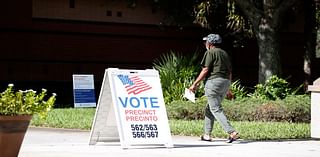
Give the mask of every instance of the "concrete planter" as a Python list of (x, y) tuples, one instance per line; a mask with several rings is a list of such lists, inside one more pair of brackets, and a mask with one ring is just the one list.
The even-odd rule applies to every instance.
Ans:
[(29, 124), (32, 117), (31, 115), (20, 115), (16, 116), (0, 116), (0, 157), (17, 157), (19, 153), (20, 149), (22, 143)]

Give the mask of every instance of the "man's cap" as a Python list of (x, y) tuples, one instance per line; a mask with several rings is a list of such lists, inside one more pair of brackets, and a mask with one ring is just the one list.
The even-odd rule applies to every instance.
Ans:
[(222, 37), (221, 39), (220, 35), (216, 34), (209, 34), (209, 35), (203, 38), (203, 40), (205, 40), (209, 42), (210, 43), (214, 44), (218, 44), (222, 43)]

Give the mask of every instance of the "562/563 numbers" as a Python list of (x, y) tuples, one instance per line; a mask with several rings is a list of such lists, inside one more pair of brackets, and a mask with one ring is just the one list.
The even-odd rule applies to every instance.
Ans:
[(131, 124), (132, 136), (134, 138), (158, 138), (158, 128), (156, 124)]

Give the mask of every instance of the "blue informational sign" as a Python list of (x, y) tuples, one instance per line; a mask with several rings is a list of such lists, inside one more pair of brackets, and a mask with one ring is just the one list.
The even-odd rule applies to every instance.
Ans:
[(94, 89), (74, 89), (75, 103), (91, 103), (96, 101), (95, 98), (95, 93)]
[(73, 75), (73, 84), (74, 102), (74, 107), (96, 107), (96, 102), (95, 95), (94, 84), (93, 75)]

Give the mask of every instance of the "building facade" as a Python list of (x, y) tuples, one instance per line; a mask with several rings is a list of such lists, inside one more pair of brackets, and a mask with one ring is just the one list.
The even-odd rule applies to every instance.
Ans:
[(201, 38), (204, 34), (204, 30), (192, 26), (183, 28), (164, 26), (160, 23), (163, 17), (163, 13), (159, 10), (155, 9), (150, 1), (146, 0), (139, 0), (136, 6), (129, 6), (126, 0), (22, 0), (6, 0), (1, 2), (0, 16), (1, 20), (0, 29), (1, 51), (0, 65), (2, 73), (0, 79), (2, 90), (9, 83), (14, 83), (17, 88), (29, 88), (36, 89), (47, 88), (49, 92), (56, 92), (58, 95), (57, 103), (73, 104), (72, 77), (73, 74), (93, 74), (95, 78), (97, 93), (98, 94), (103, 77), (104, 70), (110, 67), (131, 69), (141, 69), (152, 68), (153, 61), (161, 55), (172, 50), (183, 52), (192, 52), (202, 43)]
[[(110, 68), (141, 69), (152, 68), (152, 63), (163, 54), (172, 50), (187, 54), (195, 52), (199, 47), (203, 47), (201, 39), (209, 32), (205, 29), (195, 26), (166, 26), (162, 24), (164, 12), (156, 8), (153, 1), (147, 0), (140, 0), (130, 4), (125, 0), (2, 0), (0, 7), (0, 37), (1, 45), (0, 50), (1, 54), (0, 61), (1, 74), (0, 79), (0, 89), (4, 89), (8, 83), (14, 83), (18, 89), (26, 89), (30, 88), (35, 89), (47, 88), (49, 92), (54, 92), (58, 94), (57, 104), (73, 104), (72, 74), (94, 74), (96, 90), (98, 96), (105, 69)], [(281, 57), (286, 59), (283, 63), (283, 71), (285, 76), (290, 76), (291, 82), (298, 84), (304, 82), (303, 65), (303, 23), (294, 22), (288, 32), (283, 32), (282, 45), (283, 52)], [(234, 68), (233, 75), (235, 79), (239, 79), (246, 85), (252, 86), (256, 84), (258, 79), (258, 51), (255, 41), (248, 47), (229, 48)]]

